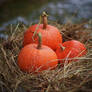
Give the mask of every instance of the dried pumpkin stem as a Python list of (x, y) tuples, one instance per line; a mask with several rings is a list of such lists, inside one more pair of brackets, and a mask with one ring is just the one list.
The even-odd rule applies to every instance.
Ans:
[(61, 43), (60, 45), (61, 48), (64, 52), (65, 48)]
[(40, 49), (42, 44), (42, 36), (40, 32), (38, 34), (38, 44), (37, 49)]
[(43, 29), (46, 29), (48, 23), (47, 16), (48, 16), (45, 11), (44, 13), (43, 11), (42, 15), (43, 27)]

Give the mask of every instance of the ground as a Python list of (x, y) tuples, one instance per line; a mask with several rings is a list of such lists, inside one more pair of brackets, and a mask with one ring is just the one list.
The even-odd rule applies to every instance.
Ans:
[[(17, 65), (17, 58), (18, 54), (22, 47), (23, 36), (24, 32), (28, 27), (27, 25), (21, 24), (14, 25), (11, 31), (11, 35), (10, 33), (9, 36), (8, 40), (0, 39), (2, 40), (0, 44), (0, 92), (92, 92), (92, 39), (91, 34), (92, 28), (88, 27), (87, 29), (85, 26), (88, 22), (83, 23), (79, 24), (70, 24), (72, 23), (62, 24), (62, 25), (55, 22), (51, 22), (49, 23), (57, 27), (59, 27), (58, 28), (63, 36), (63, 42), (69, 40), (74, 39), (79, 41), (85, 44), (86, 47), (88, 52), (87, 53), (85, 56), (78, 58), (78, 62), (73, 62), (61, 68), (62, 67), (57, 67), (56, 69), (52, 70), (47, 70), (42, 72), (38, 74), (34, 74), (30, 73), (30, 74), (22, 72)], [(10, 29), (6, 30), (8, 31), (9, 30), (10, 32)]]

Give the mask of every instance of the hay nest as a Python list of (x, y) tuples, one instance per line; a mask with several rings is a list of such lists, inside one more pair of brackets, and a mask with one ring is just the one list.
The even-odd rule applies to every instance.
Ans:
[[(42, 72), (38, 74), (31, 74), (33, 73), (28, 74), (21, 71), (17, 65), (17, 57), (19, 52), (22, 47), (23, 36), (24, 32), (28, 27), (27, 26), (23, 24), (19, 24), (12, 26), (9, 30), (10, 35), (9, 36), (8, 40), (5, 40), (1, 39), (0, 50), (0, 92), (92, 92), (92, 37), (91, 39), (92, 29), (90, 28), (86, 28), (85, 25), (87, 23), (77, 24), (71, 24), (69, 23), (62, 25), (55, 22), (51, 22), (52, 25), (57, 26), (60, 30), (60, 31), (63, 36), (63, 41), (74, 39), (78, 40), (82, 42), (86, 45), (88, 52), (86, 56), (78, 58), (78, 61), (80, 62), (73, 62), (61, 68), (57, 68), (54, 70), (47, 70)], [(8, 29), (7, 30), (8, 32)], [(10, 30), (11, 29), (13, 30)]]

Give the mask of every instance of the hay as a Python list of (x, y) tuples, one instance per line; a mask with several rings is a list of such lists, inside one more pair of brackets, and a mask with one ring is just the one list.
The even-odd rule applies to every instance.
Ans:
[(12, 30), (9, 29), (9, 33), (11, 31), (11, 33), (9, 36), (8, 40), (3, 40), (2, 38), (2, 41), (0, 45), (0, 92), (91, 92), (92, 90), (92, 51), (92, 37), (91, 39), (92, 29), (90, 28), (86, 28), (84, 25), (87, 23), (79, 24), (69, 24), (69, 23), (62, 25), (56, 23), (56, 22), (52, 22), (50, 23), (58, 27), (63, 36), (63, 41), (66, 41), (71, 39), (75, 39), (85, 43), (86, 47), (87, 47), (88, 51), (87, 55), (84, 57), (78, 58), (79, 62), (73, 62), (67, 65), (66, 65), (62, 68), (57, 67), (55, 70), (47, 70), (42, 72), (38, 74), (28, 74), (21, 71), (17, 65), (17, 57), (19, 52), (22, 47), (23, 36), (24, 32), (26, 29), (27, 28), (26, 25), (22, 24), (18, 24), (15, 26), (11, 28)]

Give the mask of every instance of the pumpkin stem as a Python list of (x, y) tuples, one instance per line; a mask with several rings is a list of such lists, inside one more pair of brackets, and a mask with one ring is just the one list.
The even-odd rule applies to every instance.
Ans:
[(40, 32), (38, 34), (38, 44), (37, 49), (40, 49), (42, 44), (42, 36)]
[(47, 18), (48, 14), (47, 16), (46, 12), (43, 12), (42, 15), (43, 27), (43, 29), (46, 29), (48, 23)]
[(61, 48), (64, 52), (65, 48), (61, 43), (60, 45)]

